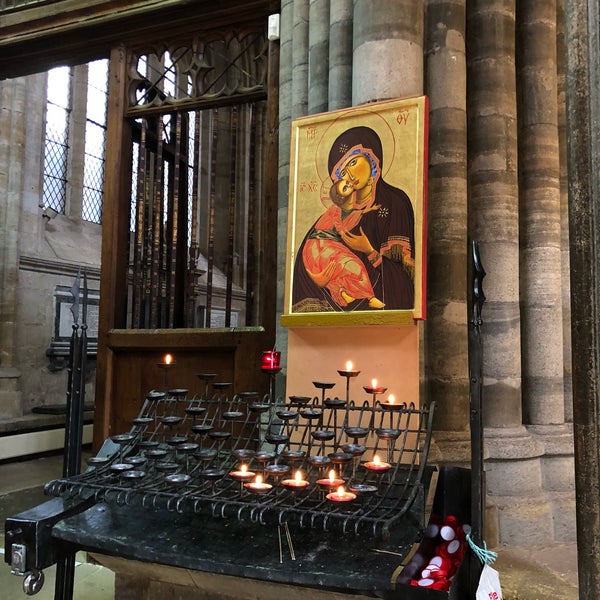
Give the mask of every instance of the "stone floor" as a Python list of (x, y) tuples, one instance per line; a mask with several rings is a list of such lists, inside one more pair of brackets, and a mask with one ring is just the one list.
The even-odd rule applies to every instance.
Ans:
[[(504, 600), (578, 600), (577, 569), (577, 549), (575, 544), (554, 544), (546, 547), (502, 547), (492, 549), (498, 552), (498, 558), (492, 567), (499, 571)], [(0, 553), (4, 554), (4, 521), (7, 517), (46, 500), (41, 485), (62, 474), (62, 456), (51, 456), (31, 461), (0, 463)], [(114, 574), (109, 570), (87, 561), (87, 554), (78, 553), (75, 574), (74, 600), (114, 600)], [(11, 574), (9, 566), (2, 561), (0, 565), (0, 597), (4, 600), (16, 600), (27, 597), (22, 590), (22, 579)], [(35, 598), (39, 600), (52, 600), (54, 596), (54, 567), (45, 570), (45, 584)]]

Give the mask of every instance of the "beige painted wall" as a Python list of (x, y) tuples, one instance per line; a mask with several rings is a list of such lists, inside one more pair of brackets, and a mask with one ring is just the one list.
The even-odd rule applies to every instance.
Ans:
[(292, 328), (288, 329), (288, 342), (286, 396), (293, 395), (316, 396), (321, 392), (313, 386), (313, 381), (336, 383), (335, 387), (327, 392), (326, 396), (346, 398), (346, 379), (338, 374), (338, 369), (344, 369), (347, 361), (352, 361), (355, 369), (361, 371), (357, 377), (350, 380), (350, 399), (361, 402), (372, 397), (363, 390), (363, 386), (370, 385), (373, 378), (377, 379), (378, 384), (387, 388), (387, 392), (377, 399), (385, 400), (392, 393), (397, 401), (419, 404), (419, 327), (415, 324), (397, 326), (343, 327), (312, 327)]

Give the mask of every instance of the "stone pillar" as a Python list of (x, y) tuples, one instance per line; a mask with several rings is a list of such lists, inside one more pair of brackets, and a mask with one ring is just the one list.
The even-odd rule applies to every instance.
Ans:
[(564, 0), (557, 0), (557, 14), (556, 18), (557, 28), (557, 89), (559, 152), (560, 202), (561, 220), (561, 259), (563, 347), (563, 382), (565, 405), (565, 421), (571, 423), (573, 418), (571, 339), (571, 304), (570, 271), (568, 197), (567, 142), (566, 112), (565, 57), (566, 53), (564, 25), (565, 19)]
[[(282, 373), (285, 374), (287, 367), (287, 343), (288, 333), (287, 329), (279, 326), (282, 309), (284, 302), (284, 285), (286, 261), (286, 245), (289, 175), (291, 121), (292, 117), (292, 100), (293, 12), (294, 0), (282, 0), (280, 16), (279, 83), (279, 126), (278, 179), (278, 239), (283, 241), (277, 244), (277, 262), (278, 268), (277, 301), (276, 308), (277, 312), (276, 343), (277, 348), (282, 352)], [(283, 376), (277, 379), (282, 380)]]
[[(287, 204), (290, 144), (290, 131), (292, 116), (292, 86), (293, 0), (282, 0), (281, 5), (280, 22), (279, 59), (280, 63), (279, 76), (279, 186), (278, 195), (280, 208), (287, 212)], [(282, 244), (278, 244), (282, 253), (279, 258), (283, 259), (285, 255), (285, 248), (281, 249)], [(281, 293), (281, 302), (277, 302), (279, 307), (283, 305), (283, 293)], [(285, 261), (278, 260), (278, 264), (285, 264)]]
[(520, 269), (524, 424), (545, 449), (541, 460), (543, 488), (553, 508), (554, 538), (565, 542), (574, 538), (574, 485), (572, 428), (565, 424), (563, 369), (562, 309), (561, 213), (557, 90), (556, 2), (527, 1), (519, 3), (517, 39), (517, 68), (519, 96), (519, 176), (521, 239), (521, 265)]
[(515, 57), (515, 0), (475, 0), (469, 4), (466, 29), (469, 33), (468, 80), (469, 113), (468, 122), (469, 172), (469, 225), (472, 238), (479, 241), (483, 266), (488, 274), (483, 284), (487, 300), (484, 307), (482, 332), (484, 348), (483, 386), (487, 489), (489, 498), (498, 509), (496, 520), (488, 513), (488, 543), (509, 541), (513, 544), (535, 544), (552, 538), (552, 518), (549, 506), (541, 498), (542, 480), (540, 462), (543, 446), (531, 437), (522, 425), (519, 284), (519, 229), (517, 159), (517, 121)]
[(308, 49), (309, 27), (309, 4), (308, 0), (293, 0), (293, 11), (292, 56), (292, 119), (307, 115), (308, 99)]
[(425, 363), (428, 398), (436, 401), (434, 420), (434, 442), (445, 463), (468, 463), (470, 458), (469, 407), (467, 297), (467, 210), (466, 111), (465, 0), (429, 0), (426, 27), (426, 93), (429, 99), (428, 246), (427, 319), (425, 326)]
[(0, 420), (22, 415), (20, 384), (20, 372), (15, 366), (18, 362), (17, 352), (18, 346), (17, 334), (19, 261), (19, 244), (18, 235), (20, 228), (22, 183), (23, 179), (25, 136), (27, 120), (27, 78), (0, 81), (0, 130), (3, 134), (0, 138), (0, 228), (2, 232), (0, 248)]
[(556, 72), (556, 7), (553, 1), (544, 2), (525, 0), (519, 4), (517, 68), (519, 95), (519, 176), (521, 255), (520, 276), (524, 423), (532, 425), (564, 424), (564, 398), (562, 386), (562, 327), (556, 327), (562, 321), (561, 274), (561, 237)]
[(328, 88), (329, 110), (334, 110), (351, 106), (352, 98), (352, 52), (353, 42), (352, 38), (353, 24), (353, 0), (332, 0), (329, 15), (330, 22), (329, 45), (329, 84)]
[(310, 0), (309, 17), (308, 59), (309, 63), (308, 74), (308, 115), (327, 111), (328, 107), (329, 51), (329, 0)]
[(380, 0), (376, 2), (369, 0), (354, 0), (354, 52), (352, 94), (353, 106), (375, 101), (423, 94), (423, 45), (424, 11), (423, 0)]

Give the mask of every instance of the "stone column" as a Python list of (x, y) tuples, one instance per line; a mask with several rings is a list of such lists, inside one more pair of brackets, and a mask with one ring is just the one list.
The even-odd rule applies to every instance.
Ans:
[(429, 0), (426, 27), (426, 93), (429, 99), (428, 246), (427, 318), (425, 325), (425, 363), (428, 398), (435, 399), (434, 441), (445, 463), (468, 463), (470, 458), (469, 407), (467, 297), (467, 164), (465, 27), (466, 23), (465, 0)]
[(423, 45), (424, 11), (423, 0), (380, 0), (376, 2), (369, 0), (354, 0), (354, 50), (352, 96), (352, 105), (358, 105), (379, 100), (418, 95), (423, 94)]
[(329, 18), (330, 4), (329, 0), (310, 0), (309, 17), (308, 60), (309, 64), (308, 73), (308, 115), (327, 111), (328, 107), (329, 45)]
[(519, 3), (517, 70), (519, 94), (519, 176), (521, 255), (520, 275), (524, 422), (531, 425), (547, 425), (564, 423), (564, 398), (562, 386), (562, 327), (556, 327), (562, 321), (561, 274), (561, 235), (556, 70), (556, 6), (554, 1), (543, 2), (526, 0)]
[(329, 84), (328, 88), (329, 110), (334, 110), (351, 106), (352, 98), (352, 62), (353, 0), (333, 0), (330, 5), (329, 22), (330, 27), (329, 40)]
[(278, 231), (277, 258), (278, 272), (276, 346), (282, 353), (282, 376), (277, 378), (278, 387), (276, 393), (280, 393), (279, 385), (284, 386), (287, 363), (288, 329), (280, 326), (281, 311), (284, 303), (284, 285), (286, 262), (286, 247), (288, 200), (290, 156), (290, 139), (295, 87), (293, 82), (294, 70), (294, 0), (282, 0), (280, 16), (279, 83), (279, 129), (278, 202)]
[(543, 487), (553, 508), (554, 538), (563, 541), (572, 540), (574, 532), (574, 478), (572, 430), (565, 422), (563, 375), (562, 304), (562, 288), (561, 213), (557, 89), (556, 2), (528, 0), (519, 3), (517, 39), (518, 47), (517, 69), (519, 93), (519, 172), (521, 239), (521, 308), (524, 423), (545, 449), (541, 462)]
[[(467, 28), (469, 35), (468, 77), (469, 217), (471, 237), (480, 242), (482, 262), (487, 274), (483, 287), (488, 301), (484, 307), (482, 332), (484, 348), (483, 388), (487, 486), (489, 499), (498, 507), (497, 519), (488, 517), (488, 543), (508, 541), (512, 544), (533, 544), (552, 538), (552, 518), (549, 506), (541, 499), (541, 477), (540, 458), (543, 446), (534, 440), (522, 425), (519, 287), (519, 229), (517, 159), (517, 121), (515, 57), (515, 0), (475, 0), (468, 5)], [(499, 540), (495, 539), (494, 525), (499, 527)]]
[(292, 56), (292, 119), (307, 115), (308, 99), (308, 55), (309, 23), (309, 4), (308, 0), (294, 0), (292, 4), (293, 8)]
[(567, 157), (565, 59), (566, 54), (564, 25), (565, 19), (564, 0), (557, 0), (557, 14), (556, 18), (557, 28), (557, 76), (559, 156), (560, 200), (561, 222), (562, 313), (563, 337), (563, 382), (565, 405), (565, 421), (571, 423), (573, 419), (571, 340), (571, 308), (570, 304), (571, 290), (570, 286), (569, 247), (568, 183)]
[(18, 235), (20, 228), (22, 183), (23, 177), (26, 123), (27, 125), (27, 78), (0, 81), (0, 152), (0, 231), (2, 232), (0, 248), (0, 419), (14, 418), (22, 414), (20, 383), (20, 372), (15, 366), (18, 362), (18, 343), (17, 336), (19, 261), (19, 244)]

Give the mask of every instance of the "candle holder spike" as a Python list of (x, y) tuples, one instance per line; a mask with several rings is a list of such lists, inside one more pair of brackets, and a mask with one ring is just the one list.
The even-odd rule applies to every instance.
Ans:
[(350, 400), (349, 392), (350, 384), (350, 379), (357, 377), (361, 372), (358, 370), (346, 369), (344, 370), (338, 370), (338, 374), (346, 379), (346, 401), (349, 402)]

